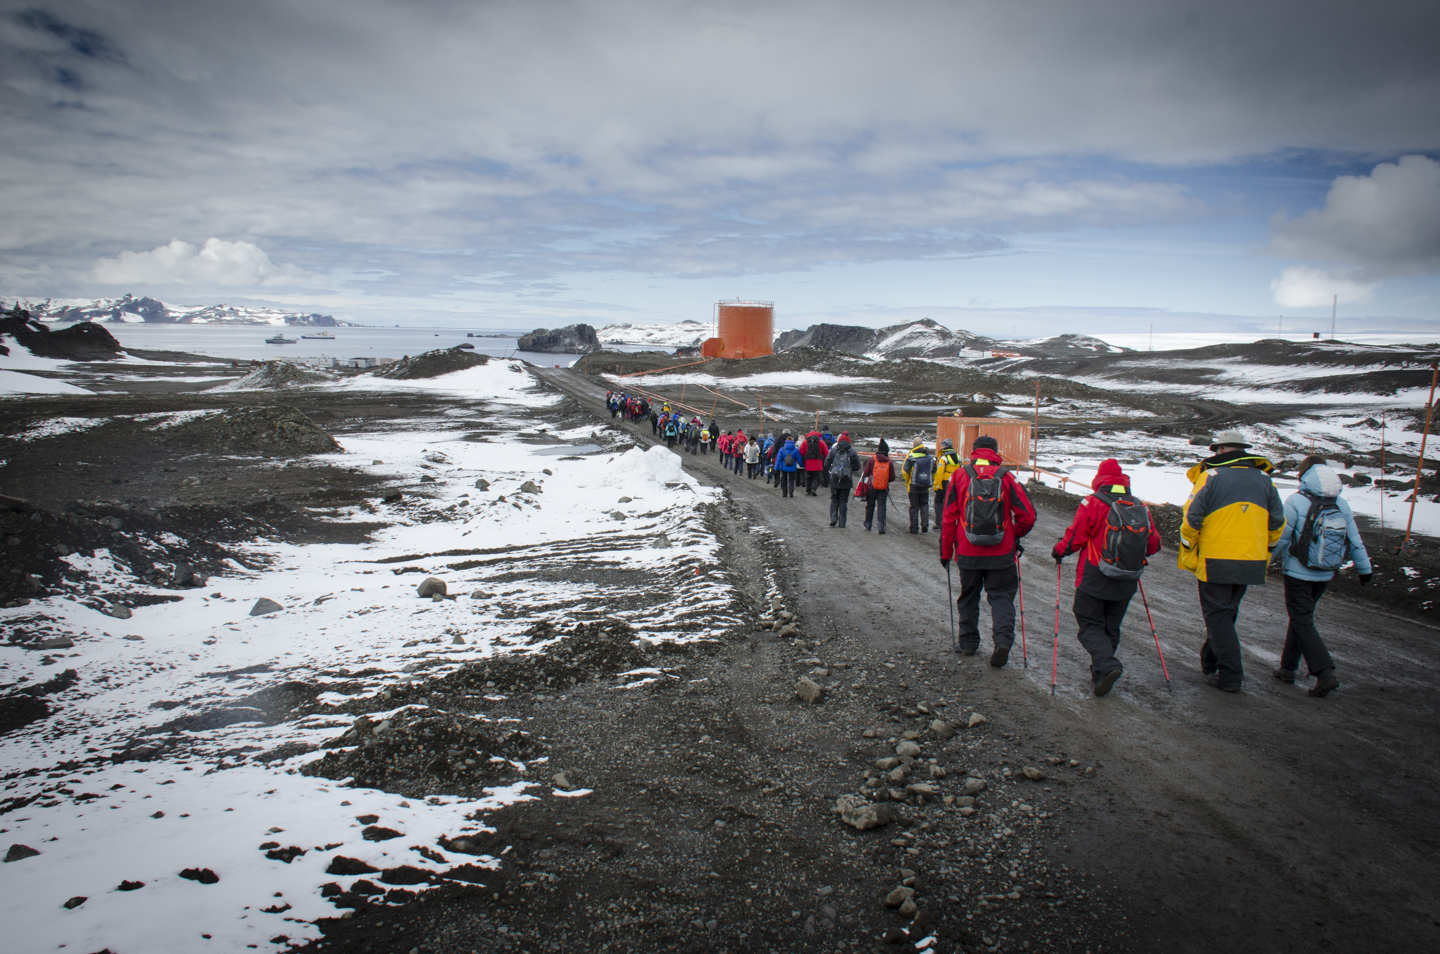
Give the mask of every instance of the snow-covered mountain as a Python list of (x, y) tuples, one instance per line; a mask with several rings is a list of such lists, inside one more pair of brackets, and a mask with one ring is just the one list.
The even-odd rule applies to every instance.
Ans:
[(711, 323), (691, 320), (671, 324), (659, 324), (653, 325), (624, 323), (609, 325), (599, 329), (597, 334), (602, 344), (648, 345), (665, 348), (696, 347), (712, 335)]
[(351, 325), (330, 315), (286, 312), (278, 309), (221, 304), (198, 306), (177, 305), (148, 297), (137, 297), (127, 294), (120, 298), (86, 300), (72, 299), (17, 300), (15, 304), (29, 311), (33, 318), (47, 322), (179, 323), (335, 327)]
[(962, 330), (954, 331), (933, 320), (925, 319), (874, 329), (862, 326), (823, 324), (782, 332), (775, 340), (776, 351), (800, 347), (819, 347), (882, 359), (941, 357), (955, 357), (962, 351), (996, 351), (1000, 342)]

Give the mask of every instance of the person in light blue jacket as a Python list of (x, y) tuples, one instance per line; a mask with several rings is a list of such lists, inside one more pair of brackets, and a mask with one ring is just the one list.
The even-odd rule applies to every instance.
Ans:
[[(1352, 559), (1363, 586), (1372, 578), (1372, 566), (1348, 502), (1340, 496), (1343, 487), (1336, 472), (1316, 456), (1308, 456), (1300, 463), (1300, 491), (1290, 496), (1284, 504), (1286, 524), (1275, 551), (1282, 556), (1286, 605), (1289, 622), (1279, 667), (1272, 674), (1283, 682), (1294, 683), (1299, 659), (1303, 653), (1309, 673), (1317, 680), (1307, 693), (1321, 698), (1339, 686), (1333, 660), (1314, 623), (1315, 606), (1340, 566)], [(1328, 521), (1318, 515), (1311, 534), (1313, 544), (1302, 552), (1292, 554), (1292, 545), (1302, 538), (1312, 508), (1323, 507), (1331, 498), (1338, 513), (1330, 512)]]

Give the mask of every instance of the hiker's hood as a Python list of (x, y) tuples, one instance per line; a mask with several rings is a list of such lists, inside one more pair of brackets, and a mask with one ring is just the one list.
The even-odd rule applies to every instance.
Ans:
[(1092, 481), (1092, 490), (1098, 491), (1105, 490), (1117, 485), (1122, 485), (1128, 490), (1130, 486), (1130, 477), (1123, 472), (1117, 460), (1108, 458), (1099, 465), (1096, 476)]
[(890, 461), (889, 455), (884, 451), (877, 451), (874, 457), (875, 463), (889, 463)]
[(1310, 467), (1299, 481), (1300, 489), (1312, 495), (1332, 497), (1338, 496), (1343, 490), (1343, 486), (1336, 471), (1328, 465), (1321, 464)]
[(1002, 457), (998, 451), (983, 447), (979, 447), (974, 449), (971, 454), (971, 459), (977, 463), (985, 463), (999, 465), (1002, 461)]
[(914, 457), (921, 457), (930, 456), (930, 449), (922, 444), (922, 446), (910, 449), (909, 456)]
[(847, 439), (841, 438), (834, 444), (834, 450), (843, 453), (848, 452), (851, 448), (851, 442)]

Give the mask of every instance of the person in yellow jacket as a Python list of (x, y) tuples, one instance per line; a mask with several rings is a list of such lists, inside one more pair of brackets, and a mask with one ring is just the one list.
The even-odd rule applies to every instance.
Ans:
[(950, 477), (966, 463), (954, 448), (953, 440), (947, 438), (941, 441), (934, 479), (935, 496), (934, 511), (938, 523), (943, 515), (945, 502), (944, 498)]
[(1270, 476), (1273, 466), (1266, 458), (1247, 452), (1250, 445), (1239, 432), (1229, 431), (1217, 434), (1210, 448), (1214, 455), (1191, 468), (1187, 475), (1194, 485), (1183, 510), (1178, 565), (1196, 575), (1207, 638), (1201, 649), (1201, 668), (1208, 685), (1230, 692), (1239, 691), (1243, 682), (1241, 651), (1236, 625), (1239, 606), (1249, 585), (1265, 584), (1271, 549), (1278, 543), (1286, 523), (1283, 504)]

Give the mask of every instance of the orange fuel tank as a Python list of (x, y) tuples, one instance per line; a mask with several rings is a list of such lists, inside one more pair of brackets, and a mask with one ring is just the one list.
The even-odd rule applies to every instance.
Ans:
[(705, 355), (714, 350), (716, 356), (724, 358), (750, 358), (773, 354), (773, 302), (737, 300), (717, 302), (717, 339), (711, 339), (705, 343)]

